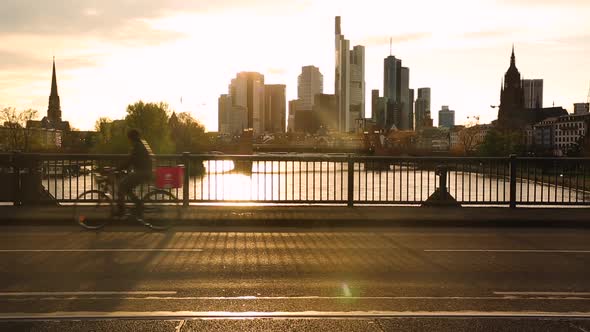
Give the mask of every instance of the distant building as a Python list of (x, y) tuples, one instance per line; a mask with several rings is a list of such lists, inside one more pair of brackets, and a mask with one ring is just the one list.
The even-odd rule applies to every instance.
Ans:
[(264, 96), (265, 100), (264, 117), (264, 127), (266, 132), (275, 133), (284, 133), (286, 124), (286, 85), (265, 85)]
[(543, 79), (523, 79), (522, 83), (524, 94), (524, 107), (530, 109), (536, 109), (543, 108)]
[(49, 99), (49, 103), (47, 112), (47, 116), (46, 116), (40, 121), (31, 120), (27, 122), (26, 127), (29, 128), (36, 128), (52, 130), (57, 130), (65, 132), (70, 132), (70, 125), (68, 121), (62, 121), (62, 114), (60, 102), (60, 98), (58, 92), (57, 80), (56, 76), (55, 57), (53, 60), (52, 76), (51, 89)]
[(444, 152), (449, 151), (450, 147), (449, 130), (445, 128), (437, 128), (431, 127), (429, 128), (424, 128), (418, 131), (416, 142), (416, 147), (418, 150), (436, 152)]
[(384, 97), (387, 99), (388, 105), (395, 105), (395, 109), (399, 112), (394, 114), (392, 110), (388, 111), (393, 114), (394, 123), (395, 127), (401, 130), (410, 130), (414, 129), (414, 98), (409, 87), (410, 73), (410, 68), (402, 66), (402, 60), (398, 59), (394, 56), (390, 55), (384, 59)]
[(323, 93), (323, 76), (318, 68), (314, 66), (306, 66), (302, 67), (302, 71), (298, 78), (298, 99), (302, 101), (301, 108), (311, 110), (314, 104), (314, 99), (315, 95)]
[(218, 100), (218, 117), (219, 121), (218, 130), (220, 134), (235, 135), (240, 135), (243, 131), (243, 130), (248, 128), (248, 115), (247, 108), (239, 105), (233, 105), (231, 96), (226, 94), (220, 96)]
[(287, 130), (290, 134), (291, 133), (295, 132), (295, 115), (297, 111), (300, 107), (298, 104), (301, 103), (301, 100), (297, 99), (296, 100), (292, 100), (288, 102), (288, 121)]
[(365, 57), (365, 50), (363, 46), (356, 46), (350, 51), (350, 41), (346, 39), (341, 30), (341, 16), (335, 17), (335, 56), (336, 60), (335, 65), (335, 94), (337, 103), (339, 132), (348, 132), (354, 130), (356, 118), (365, 116)]
[(350, 106), (347, 123), (348, 124), (347, 131), (354, 130), (356, 120), (365, 118), (365, 50), (364, 46), (354, 46), (353, 50), (350, 51), (350, 87), (349, 91), (350, 95)]
[(380, 96), (380, 90), (372, 90), (371, 98), (372, 110), (372, 119), (376, 126), (382, 129), (386, 129), (386, 115), (387, 99)]
[(247, 112), (247, 128), (253, 128), (253, 135), (259, 135), (265, 132), (264, 115), (265, 100), (264, 97), (264, 77), (262, 74), (254, 72), (240, 72), (232, 81), (229, 88), (229, 94), (231, 97), (233, 106), (240, 106), (246, 108)]
[(562, 116), (548, 118), (538, 123), (533, 126), (534, 136), (534, 146), (536, 150), (551, 152), (553, 155), (560, 156), (566, 155), (568, 151), (581, 142), (588, 132), (588, 123), (590, 120), (590, 114), (571, 114)]
[(574, 104), (574, 114), (578, 115), (579, 114), (588, 114), (590, 111), (590, 103), (578, 103)]
[(415, 129), (418, 130), (425, 126), (428, 127), (432, 127), (431, 108), (431, 88), (419, 88), (417, 94), (417, 98), (415, 102)]
[(313, 109), (313, 113), (318, 123), (318, 126), (328, 131), (338, 131), (338, 116), (337, 109), (336, 96), (329, 94), (316, 94)]
[(455, 111), (453, 110), (449, 110), (449, 106), (442, 106), (442, 109), (438, 111), (439, 117), (439, 127), (442, 128), (447, 128), (449, 129), (455, 126)]
[(521, 80), (521, 76), (516, 66), (516, 60), (513, 46), (511, 57), (510, 66), (505, 75), (503, 84), (501, 90), (501, 101), (498, 114), (498, 122), (499, 126), (506, 128), (518, 129), (523, 128), (526, 123), (524, 94), (523, 82)]

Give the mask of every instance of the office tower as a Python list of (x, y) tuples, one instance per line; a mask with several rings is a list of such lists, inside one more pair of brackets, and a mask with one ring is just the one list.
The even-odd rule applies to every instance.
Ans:
[(350, 95), (350, 107), (347, 131), (354, 130), (354, 126), (356, 119), (365, 119), (365, 50), (364, 46), (355, 46), (351, 52), (350, 50), (350, 87), (349, 91)]
[[(424, 127), (428, 127), (432, 126), (431, 121), (431, 88), (418, 88), (417, 98), (415, 102), (415, 129), (418, 130), (422, 129)], [(430, 126), (426, 125), (430, 123)]]
[(453, 110), (449, 110), (449, 106), (442, 106), (442, 108), (439, 112), (439, 128), (449, 128), (449, 129), (455, 126), (455, 111)]
[(363, 46), (355, 46), (351, 52), (350, 47), (350, 43), (343, 35), (341, 29), (341, 19), (338, 15), (335, 20), (335, 95), (337, 100), (337, 104), (339, 127), (339, 132), (346, 132), (354, 130), (355, 123), (355, 119), (365, 114), (364, 89), (365, 84), (364, 77), (365, 52)]
[(379, 90), (372, 90), (372, 120), (374, 121), (378, 128), (386, 129), (386, 123), (387, 115), (386, 110), (387, 104), (387, 100), (385, 97), (381, 97)]
[(248, 128), (252, 128), (255, 136), (263, 133), (265, 128), (264, 121), (264, 77), (262, 74), (254, 72), (242, 72), (237, 74), (236, 78), (232, 80), (229, 89), (229, 94), (232, 99), (232, 104), (235, 106), (241, 106), (247, 108), (247, 120)]
[(543, 79), (522, 79), (522, 85), (524, 92), (524, 107), (528, 109), (539, 109), (543, 108)]
[(300, 103), (300, 100), (296, 99), (298, 100), (292, 100), (288, 102), (288, 122), (287, 131), (290, 133), (295, 132), (295, 115), (298, 107), (298, 103)]
[(338, 125), (338, 115), (336, 105), (336, 100), (335, 95), (329, 94), (316, 94), (314, 99), (313, 113), (316, 120), (318, 124), (318, 129), (322, 128), (326, 131), (337, 131)]
[(400, 74), (401, 77), (400, 82), (400, 90), (399, 101), (402, 106), (400, 123), (399, 124), (399, 129), (404, 130), (410, 130), (410, 123), (409, 119), (410, 115), (410, 108), (409, 101), (410, 103), (409, 74), (409, 68), (402, 66)]
[(401, 79), (401, 60), (397, 59), (391, 55), (384, 59), (384, 85), (383, 89), (385, 98), (396, 101), (399, 100)]
[(415, 94), (415, 90), (413, 89), (409, 89), (409, 110), (408, 119), (409, 125), (408, 130), (414, 130), (415, 126), (414, 119), (414, 108)]
[(306, 66), (302, 67), (302, 71), (298, 78), (298, 99), (301, 100), (301, 105), (302, 109), (306, 109), (311, 110), (314, 104), (314, 99), (315, 95), (323, 93), (323, 76), (318, 68), (314, 66)]
[(265, 85), (264, 96), (265, 100), (264, 117), (264, 126), (266, 132), (275, 133), (285, 133), (286, 101), (286, 85), (278, 85)]
[(218, 130), (220, 134), (235, 135), (240, 135), (244, 129), (248, 128), (247, 113), (247, 109), (241, 106), (233, 105), (231, 96), (224, 94), (219, 97), (218, 102)]

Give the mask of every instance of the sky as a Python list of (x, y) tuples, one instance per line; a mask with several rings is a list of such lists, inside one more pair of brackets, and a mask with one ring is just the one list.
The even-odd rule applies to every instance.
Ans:
[(257, 71), (263, 73), (267, 84), (287, 84), (287, 99), (297, 99), (297, 78), (303, 65), (316, 65), (324, 75), (324, 93), (334, 93), (334, 16), (341, 15), (343, 32), (352, 45), (366, 46), (366, 115), (370, 114), (370, 89), (383, 89), (383, 60), (390, 52), (389, 40), (393, 40), (392, 53), (410, 68), (410, 88), (431, 87), (433, 116), (436, 124), (437, 112), (444, 104), (456, 111), (456, 123), (461, 124), (479, 117), (482, 124), (496, 119), (497, 112), (489, 105), (497, 105), (503, 76), (509, 65), (511, 48), (515, 44), (517, 64), (523, 78), (544, 78), (544, 106), (554, 105), (573, 111), (573, 103), (586, 101), (590, 86), (590, 0), (424, 0), (403, 1), (381, 0), (104, 0), (1, 0), (0, 5), (0, 107), (33, 108), (43, 117), (46, 113), (50, 89), (52, 57), (55, 56), (63, 119), (82, 131), (92, 129), (98, 117), (123, 118), (127, 105), (139, 100), (168, 103), (177, 112), (189, 112), (211, 131), (217, 131), (217, 98), (226, 91), (231, 80), (239, 71)]

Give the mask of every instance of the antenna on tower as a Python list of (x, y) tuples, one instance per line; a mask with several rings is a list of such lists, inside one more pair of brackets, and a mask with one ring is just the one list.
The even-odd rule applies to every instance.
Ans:
[(390, 37), (390, 56), (392, 56), (392, 39), (394, 38)]

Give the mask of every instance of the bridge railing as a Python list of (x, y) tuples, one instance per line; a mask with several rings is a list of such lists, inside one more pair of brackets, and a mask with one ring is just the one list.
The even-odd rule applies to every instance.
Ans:
[[(235, 155), (201, 155), (184, 153), (175, 155), (159, 155), (156, 162), (160, 166), (185, 165), (184, 187), (170, 190), (187, 205), (193, 203), (252, 203), (378, 205), (398, 204), (403, 205), (421, 205), (440, 187), (438, 170), (445, 170), (447, 191), (461, 205), (481, 205), (516, 206), (521, 205), (584, 206), (590, 204), (590, 158), (523, 158), (403, 157), (372, 157), (348, 155), (315, 155), (277, 154), (241, 156)], [(62, 204), (74, 203), (85, 190), (96, 189), (96, 169), (105, 166), (116, 167), (126, 159), (123, 155), (28, 154), (0, 154), (0, 177), (6, 185), (0, 187), (0, 201), (27, 204), (50, 200)], [(149, 189), (147, 185), (137, 189), (142, 193)]]

